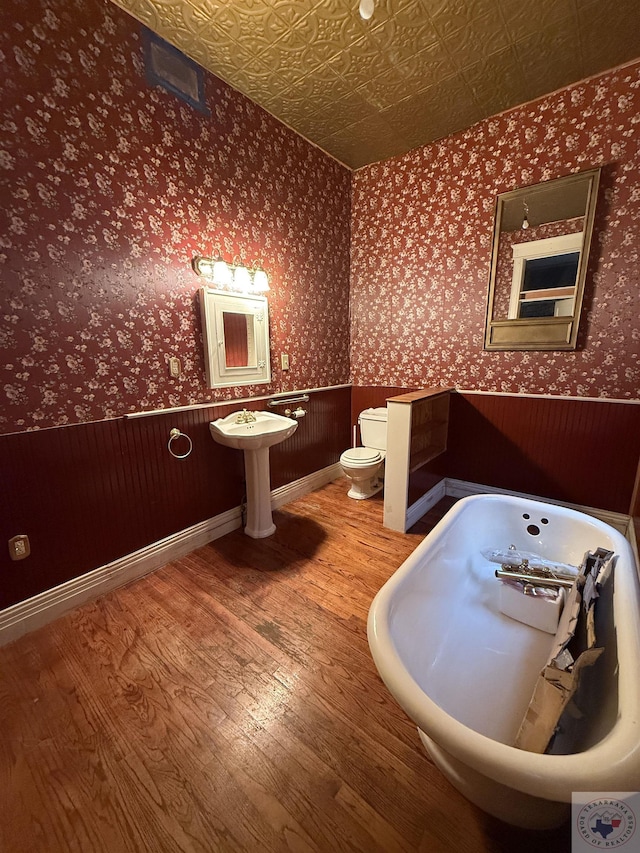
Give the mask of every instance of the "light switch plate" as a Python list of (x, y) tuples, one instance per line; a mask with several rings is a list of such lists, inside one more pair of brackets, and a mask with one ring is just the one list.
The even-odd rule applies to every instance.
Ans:
[(181, 373), (181, 366), (180, 359), (176, 357), (171, 357), (168, 361), (169, 369), (169, 373), (172, 378), (179, 378)]
[(289, 362), (289, 354), (283, 353), (281, 355), (281, 362), (282, 370), (289, 370), (290, 365)]

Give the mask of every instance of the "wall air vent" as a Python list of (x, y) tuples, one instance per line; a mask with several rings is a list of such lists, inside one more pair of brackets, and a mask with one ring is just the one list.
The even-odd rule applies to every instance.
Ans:
[(150, 85), (158, 85), (171, 92), (204, 114), (209, 116), (210, 112), (206, 105), (204, 93), (204, 76), (203, 69), (196, 63), (172, 45), (162, 39), (146, 27), (143, 27), (143, 39), (146, 77)]

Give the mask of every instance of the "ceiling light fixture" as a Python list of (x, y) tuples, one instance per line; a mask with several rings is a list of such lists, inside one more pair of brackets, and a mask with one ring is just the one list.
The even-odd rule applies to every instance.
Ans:
[(359, 12), (361, 16), (364, 20), (369, 20), (372, 16), (374, 12), (375, 4), (374, 0), (360, 0), (359, 8)]
[(524, 215), (522, 224), (521, 228), (524, 230), (528, 229), (531, 226), (528, 220), (528, 216), (529, 212), (527, 204), (525, 200), (523, 203), (524, 211)]

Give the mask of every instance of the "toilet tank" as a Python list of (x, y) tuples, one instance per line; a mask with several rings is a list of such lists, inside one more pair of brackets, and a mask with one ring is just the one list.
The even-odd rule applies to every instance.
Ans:
[(387, 428), (387, 407), (367, 408), (360, 413), (358, 421), (360, 426), (361, 440), (363, 446), (373, 448), (379, 450), (386, 450)]

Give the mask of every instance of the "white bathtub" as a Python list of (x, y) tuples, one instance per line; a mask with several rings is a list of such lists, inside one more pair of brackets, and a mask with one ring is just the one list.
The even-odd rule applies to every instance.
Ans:
[[(419, 728), (421, 739), (434, 762), (463, 794), (486, 811), (510, 823), (529, 828), (547, 828), (561, 823), (568, 814), (572, 791), (612, 792), (640, 790), (640, 593), (633, 553), (627, 540), (613, 528), (585, 514), (541, 502), (500, 495), (479, 495), (460, 500), (381, 589), (371, 605), (368, 623), (369, 644), (377, 669), (391, 693)], [(552, 559), (580, 566), (586, 551), (602, 547), (618, 554), (613, 574), (613, 608), (602, 603), (599, 613), (608, 649), (598, 709), (585, 728), (580, 750), (566, 754), (535, 754), (511, 746), (530, 701), (536, 680), (549, 654), (553, 636), (503, 615), (498, 609), (498, 581), (493, 574), (497, 566), (481, 556), (483, 550), (513, 546)]]

